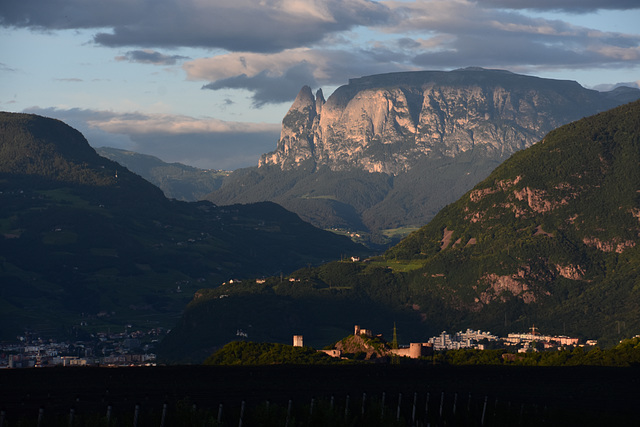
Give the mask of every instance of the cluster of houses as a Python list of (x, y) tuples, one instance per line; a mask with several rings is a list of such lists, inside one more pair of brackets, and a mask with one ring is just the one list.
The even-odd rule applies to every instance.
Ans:
[(63, 342), (58, 342), (54, 340), (45, 340), (28, 336), (18, 337), (18, 342), (12, 343), (0, 343), (0, 368), (17, 368), (67, 366), (144, 366), (156, 364), (156, 357), (153, 351), (153, 343), (158, 341), (159, 335), (164, 335), (167, 331), (154, 329), (148, 332), (136, 331), (131, 331), (119, 333), (99, 333), (85, 341)]
[(500, 338), (488, 332), (479, 331), (468, 329), (465, 331), (460, 331), (454, 334), (448, 334), (445, 330), (438, 336), (433, 337), (428, 340), (428, 343), (431, 344), (432, 348), (437, 351), (444, 350), (453, 350), (466, 348), (484, 350), (485, 348), (485, 343), (489, 341), (498, 341)]
[(467, 348), (485, 350), (485, 344), (492, 341), (501, 343), (508, 346), (518, 346), (518, 352), (537, 351), (540, 345), (545, 349), (560, 349), (567, 346), (597, 346), (597, 340), (588, 340), (582, 345), (579, 339), (562, 335), (544, 335), (538, 332), (537, 328), (534, 325), (528, 333), (510, 333), (506, 338), (493, 335), (490, 332), (476, 331), (469, 329), (464, 332), (461, 331), (454, 334), (449, 334), (442, 332), (439, 336), (430, 338), (429, 343), (433, 345), (433, 350), (449, 350)]
[[(387, 350), (389, 354), (403, 357), (416, 358), (431, 355), (435, 351), (470, 349), (485, 350), (488, 343), (492, 342), (506, 346), (516, 346), (519, 353), (539, 350), (540, 346), (545, 349), (561, 349), (567, 346), (597, 346), (597, 340), (588, 340), (584, 343), (580, 343), (579, 339), (566, 336), (541, 335), (534, 325), (528, 333), (511, 333), (506, 337), (499, 337), (488, 332), (469, 329), (452, 334), (443, 331), (440, 335), (430, 338), (427, 342), (419, 343), (411, 343), (407, 346), (401, 346)], [(373, 337), (371, 330), (361, 328), (355, 325), (354, 335)], [(303, 346), (303, 335), (295, 335), (293, 339), (293, 346)], [(334, 357), (342, 357), (340, 350), (334, 349), (332, 350), (320, 350)]]

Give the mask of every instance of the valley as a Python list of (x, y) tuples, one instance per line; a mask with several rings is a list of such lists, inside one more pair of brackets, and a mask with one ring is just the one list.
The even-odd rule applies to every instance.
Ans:
[[(553, 334), (568, 333), (580, 339), (595, 339), (606, 348), (637, 331), (637, 214), (638, 108), (637, 101), (558, 127), (505, 160), (479, 144), (444, 155), (416, 154), (404, 172), (382, 172), (334, 161), (331, 157), (303, 158), (298, 162), (273, 163), (282, 154), (265, 156), (259, 167), (235, 171), (219, 181), (221, 175), (205, 173), (208, 185), (219, 186), (215, 194), (227, 194), (237, 204), (215, 204), (209, 201), (186, 202), (166, 197), (161, 190), (125, 167), (97, 155), (80, 133), (58, 121), (37, 116), (3, 113), (2, 122), (3, 145), (0, 151), (1, 245), (3, 324), (2, 335), (6, 340), (25, 333), (45, 339), (94, 338), (111, 330), (168, 331), (153, 347), (161, 360), (172, 363), (199, 363), (227, 343), (241, 337), (260, 342), (288, 342), (294, 333), (311, 337), (310, 345), (321, 347), (343, 336), (358, 321), (383, 332), (396, 323), (405, 342), (424, 342), (446, 330), (483, 329), (502, 335), (536, 325)], [(589, 99), (583, 107), (598, 109), (620, 101), (616, 96), (634, 97), (634, 90), (600, 95), (570, 83), (549, 81), (493, 71), (475, 69), (444, 73), (364, 78), (350, 83), (326, 101), (303, 90), (284, 121), (282, 144), (293, 154), (301, 131), (318, 144), (329, 125), (324, 122), (363, 90), (375, 92), (396, 80), (406, 97), (417, 86), (433, 91), (434, 84), (458, 84), (462, 87), (509, 88), (510, 110), (521, 85), (532, 84), (541, 92), (570, 88), (563, 100)], [(204, 173), (129, 153), (111, 153), (133, 159), (151, 175), (171, 170), (188, 182)], [(384, 117), (380, 138), (390, 138), (399, 150), (407, 148)], [(302, 217), (274, 203), (292, 206), (272, 194), (300, 194), (288, 200), (306, 211)], [(418, 200), (440, 200), (444, 208), (415, 207)], [(403, 117), (424, 124), (413, 105)], [(537, 111), (549, 123), (559, 110)], [(415, 86), (427, 76), (437, 81), (431, 85)], [(367, 210), (374, 206), (389, 206), (382, 214)], [(309, 122), (295, 122), (304, 111)], [(310, 220), (333, 233), (314, 227), (303, 219)]]

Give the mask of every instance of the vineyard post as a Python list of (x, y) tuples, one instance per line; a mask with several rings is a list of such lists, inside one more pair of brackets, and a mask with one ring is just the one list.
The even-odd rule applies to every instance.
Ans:
[(484, 423), (486, 410), (487, 404), (488, 396), (485, 396), (485, 397), (482, 414), (481, 420), (481, 424), (483, 427)]
[(362, 399), (361, 414), (364, 415), (365, 413), (366, 394), (366, 393), (367, 392), (363, 392)]
[(138, 423), (139, 413), (140, 406), (137, 404), (136, 403), (134, 411), (134, 415), (133, 426), (136, 427), (137, 427)]
[(412, 412), (412, 425), (415, 425), (416, 415), (417, 394), (417, 392), (414, 392), (414, 396)]
[(245, 403), (244, 399), (241, 403), (241, 406), (240, 415), (238, 427), (242, 427), (243, 423), (243, 419), (245, 410)]
[(425, 420), (428, 416), (429, 412), (429, 408), (430, 392), (427, 392), (426, 398), (425, 409)]
[(165, 426), (165, 422), (167, 410), (167, 405), (166, 401), (163, 405), (160, 427), (164, 427)]
[(288, 403), (287, 413), (285, 427), (288, 427), (289, 425), (291, 413), (292, 405), (292, 400), (289, 400)]
[(348, 395), (346, 396), (345, 409), (345, 421), (348, 418), (349, 408), (350, 395)]

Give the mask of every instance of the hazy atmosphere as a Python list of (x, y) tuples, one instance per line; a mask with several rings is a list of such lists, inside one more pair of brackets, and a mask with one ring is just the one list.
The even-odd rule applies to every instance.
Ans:
[(622, 84), (638, 87), (640, 80), (640, 4), (635, 0), (527, 0), (453, 0), (378, 1), (358, 0), (271, 0), (259, 1), (143, 0), (139, 1), (29, 0), (5, 4), (0, 12), (0, 109), (13, 112), (28, 112), (58, 118), (81, 130), (94, 147), (109, 146), (132, 150), (204, 168), (229, 169), (256, 165), (260, 154), (274, 149), (280, 132), (280, 122), (302, 85), (323, 89), (326, 97), (350, 78), (387, 72), (413, 70), (448, 70), (470, 66), (507, 69), (514, 72), (552, 78), (574, 80), (586, 87), (604, 90)]

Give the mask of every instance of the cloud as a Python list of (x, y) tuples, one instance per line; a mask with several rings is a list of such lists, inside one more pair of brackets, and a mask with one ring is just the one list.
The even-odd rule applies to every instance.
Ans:
[[(0, 12), (0, 25), (50, 29), (100, 29), (93, 39), (96, 43), (107, 46), (174, 47), (195, 47), (218, 48), (235, 51), (274, 52), (315, 43), (332, 33), (383, 22), (388, 16), (385, 6), (375, 1), (365, 0), (233, 0), (204, 1), (200, 0), (120, 0), (98, 1), (74, 0), (22, 0), (5, 4)], [(101, 32), (106, 28), (112, 31)]]
[[(385, 2), (387, 6), (394, 11), (396, 22), (383, 29), (390, 33), (404, 34), (400, 46), (406, 53), (413, 52), (413, 64), (423, 67), (436, 68), (447, 68), (474, 65), (525, 70), (561, 68), (569, 69), (578, 67), (597, 68), (636, 66), (640, 64), (640, 36), (600, 31), (572, 25), (564, 21), (530, 17), (517, 12), (482, 8), (481, 4), (463, 0), (433, 0), (417, 2)], [(411, 39), (413, 33), (427, 37)]]
[(290, 101), (293, 94), (297, 93), (303, 85), (301, 82), (305, 82), (312, 86), (318, 86), (306, 63), (302, 63), (289, 68), (282, 76), (274, 77), (270, 76), (264, 71), (250, 78), (245, 74), (220, 80), (204, 85), (203, 89), (219, 90), (220, 89), (245, 89), (252, 92), (253, 106), (258, 108), (270, 103), (280, 103)]
[(106, 146), (135, 151), (140, 153), (153, 155), (167, 162), (179, 162), (202, 168), (233, 170), (238, 168), (256, 165), (260, 155), (274, 149), (279, 138), (280, 128), (279, 124), (259, 123), (229, 122), (210, 118), (201, 119), (179, 115), (131, 113), (120, 113), (83, 109), (65, 109), (32, 107), (23, 112), (56, 118), (63, 121), (83, 133), (91, 145), (95, 147)]
[(16, 72), (17, 70), (4, 63), (0, 62), (0, 72)]
[(300, 48), (271, 54), (247, 53), (231, 53), (208, 58), (202, 58), (187, 62), (182, 66), (190, 80), (198, 80), (211, 81), (203, 89), (219, 90), (224, 89), (245, 89), (251, 91), (254, 106), (260, 107), (266, 104), (292, 101), (303, 85), (314, 87), (325, 85), (333, 86), (347, 83), (347, 78), (393, 71), (404, 71), (415, 68), (408, 64), (401, 64), (393, 61), (399, 59), (408, 59), (395, 51), (379, 49), (350, 51), (344, 50), (327, 50)]
[(297, 48), (275, 53), (235, 52), (184, 62), (183, 67), (189, 80), (208, 81), (203, 89), (244, 89), (252, 92), (254, 106), (259, 107), (272, 103), (292, 101), (303, 84), (313, 87), (346, 84), (348, 78), (380, 73), (421, 69), (450, 69), (473, 65), (527, 72), (543, 69), (608, 68), (632, 67), (640, 65), (640, 36), (600, 31), (573, 25), (564, 21), (530, 17), (519, 12), (482, 8), (479, 4), (464, 0), (426, 0), (413, 2), (389, 1), (384, 2), (393, 18), (374, 28), (384, 37), (363, 47), (346, 41), (337, 41), (343, 48)]
[[(0, 9), (0, 25), (52, 30), (74, 28), (95, 29), (94, 42), (110, 47), (133, 46), (149, 49), (133, 49), (116, 58), (121, 61), (166, 65), (182, 62), (188, 80), (201, 82), (203, 89), (216, 91), (234, 89), (250, 91), (254, 107), (292, 101), (303, 84), (315, 87), (345, 85), (349, 78), (381, 73), (422, 69), (449, 69), (473, 65), (524, 72), (555, 69), (594, 69), (636, 67), (640, 65), (640, 35), (605, 32), (573, 25), (563, 20), (527, 16), (527, 9), (580, 12), (613, 9), (619, 10), (640, 8), (637, 0), (383, 0), (158, 0), (111, 0), (107, 2), (80, 0), (24, 0), (11, 2)], [(191, 60), (178, 55), (163, 54), (159, 50), (175, 47), (205, 47), (215, 56)]]
[(145, 114), (135, 113), (133, 114), (114, 114), (110, 116), (102, 115), (98, 118), (86, 121), (89, 125), (111, 133), (118, 133), (131, 135), (150, 134), (170, 134), (174, 135), (204, 133), (261, 133), (268, 131), (280, 130), (278, 125), (261, 123), (231, 122), (212, 118), (202, 119), (179, 115), (159, 114)]
[(599, 0), (507, 0), (477, 0), (477, 3), (484, 6), (511, 9), (524, 9), (541, 10), (560, 11), (580, 13), (594, 12), (598, 10), (621, 10), (640, 9), (640, 5), (637, 0), (613, 0), (609, 1)]
[(165, 55), (159, 52), (152, 50), (147, 49), (143, 50), (135, 50), (126, 52), (124, 56), (117, 56), (115, 59), (119, 61), (126, 61), (140, 63), (159, 65), (174, 65), (179, 61), (189, 59), (188, 57), (177, 55)]

